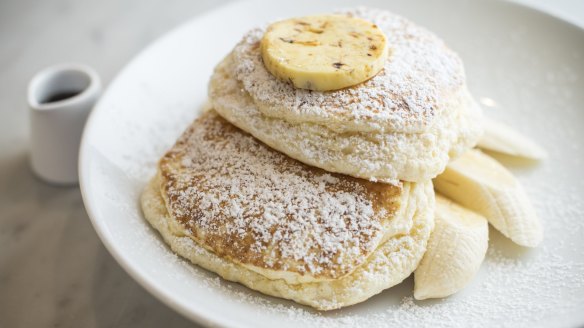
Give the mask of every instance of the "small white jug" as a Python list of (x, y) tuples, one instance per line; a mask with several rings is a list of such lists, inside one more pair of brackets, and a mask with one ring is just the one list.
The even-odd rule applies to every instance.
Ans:
[(98, 74), (92, 69), (84, 65), (76, 64), (61, 64), (46, 68), (35, 75), (29, 84), (27, 97), (30, 113), (31, 166), (36, 175), (48, 182), (56, 184), (70, 185), (78, 183), (78, 170), (77, 165), (80, 140), (86, 119), (101, 93), (101, 84)]

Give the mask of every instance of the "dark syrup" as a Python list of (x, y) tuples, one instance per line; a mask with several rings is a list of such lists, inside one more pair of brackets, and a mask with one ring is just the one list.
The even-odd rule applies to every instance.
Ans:
[(62, 92), (56, 93), (48, 97), (42, 102), (43, 104), (56, 102), (68, 99), (73, 97), (79, 94), (81, 92), (79, 91), (66, 91)]

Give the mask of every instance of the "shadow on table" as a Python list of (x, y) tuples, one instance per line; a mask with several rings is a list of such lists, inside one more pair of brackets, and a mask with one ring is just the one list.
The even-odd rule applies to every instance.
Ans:
[(27, 154), (24, 152), (0, 159), (0, 246), (0, 317), (0, 327), (19, 327), (193, 327), (192, 323), (157, 300), (130, 278), (109, 254), (99, 240), (86, 214), (78, 187), (59, 187), (46, 184), (34, 176), (29, 167)]

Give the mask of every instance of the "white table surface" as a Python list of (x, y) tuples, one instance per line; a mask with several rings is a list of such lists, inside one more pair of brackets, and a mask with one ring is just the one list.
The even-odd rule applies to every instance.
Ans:
[[(28, 165), (28, 119), (25, 100), (26, 85), (31, 76), (41, 68), (60, 62), (75, 61), (93, 66), (99, 73), (106, 86), (125, 63), (150, 42), (174, 26), (202, 12), (218, 6), (227, 1), (157, 0), (49, 0), (45, 1), (25, 0), (0, 0), (0, 327), (193, 327), (191, 323), (154, 298), (128, 276), (103, 247), (92, 227), (83, 206), (78, 187), (55, 187), (44, 184), (33, 176)], [(515, 0), (533, 6), (584, 27), (584, 0)]]

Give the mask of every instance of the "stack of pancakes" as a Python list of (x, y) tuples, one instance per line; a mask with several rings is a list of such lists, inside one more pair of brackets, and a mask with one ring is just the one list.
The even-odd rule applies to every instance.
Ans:
[(390, 54), (382, 71), (366, 82), (340, 90), (323, 92), (300, 89), (271, 75), (263, 64), (259, 44), (265, 29), (253, 29), (216, 68), (209, 85), (209, 94), (213, 109), (202, 114), (160, 160), (156, 177), (150, 182), (142, 196), (142, 206), (146, 217), (176, 253), (228, 280), (235, 281), (266, 294), (289, 299), (323, 310), (335, 309), (360, 302), (404, 280), (415, 270), (424, 254), (434, 223), (434, 195), (431, 179), (441, 172), (449, 161), (475, 145), (480, 133), (480, 110), (468, 92), (461, 60), (432, 34), (402, 18), (384, 11), (357, 9), (342, 14), (367, 19), (380, 27), (388, 38)]

